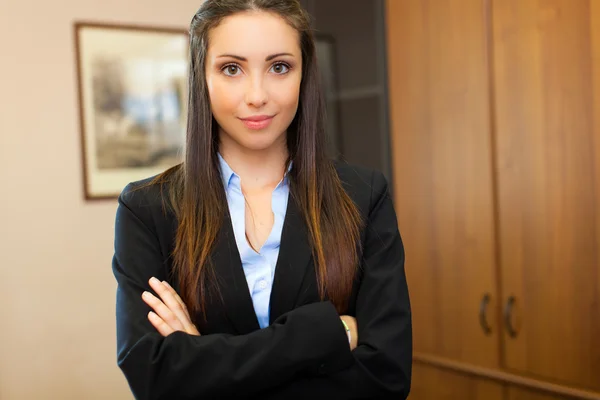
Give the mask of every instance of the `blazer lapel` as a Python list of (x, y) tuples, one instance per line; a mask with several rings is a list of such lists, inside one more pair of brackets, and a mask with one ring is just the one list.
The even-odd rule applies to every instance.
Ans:
[[(270, 300), (270, 324), (284, 313), (293, 309), (301, 286), (303, 282), (311, 256), (311, 250), (308, 239), (308, 231), (300, 210), (290, 193), (280, 243), (280, 248), (276, 266)], [(226, 211), (211, 257), (215, 269), (218, 285), (224, 304), (225, 311), (234, 328), (241, 334), (247, 334), (260, 328), (255, 312), (234, 234), (230, 213)]]
[(247, 334), (260, 328), (255, 312), (242, 264), (240, 255), (236, 243), (231, 218), (228, 210), (226, 210), (222, 225), (212, 252), (211, 257), (216, 274), (218, 286), (224, 303), (225, 310), (229, 319), (237, 331), (241, 334)]
[(276, 266), (270, 300), (270, 324), (283, 314), (293, 309), (311, 257), (311, 250), (308, 239), (308, 231), (300, 210), (290, 193), (281, 237), (279, 253)]

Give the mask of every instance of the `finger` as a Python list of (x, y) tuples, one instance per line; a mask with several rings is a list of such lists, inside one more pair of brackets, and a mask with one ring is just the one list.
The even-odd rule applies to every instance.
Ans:
[(144, 292), (142, 295), (143, 300), (151, 307), (158, 316), (174, 330), (185, 330), (184, 327), (179, 319), (160, 299), (153, 295), (149, 292)]
[(185, 316), (185, 317), (182, 321), (187, 333), (195, 335), (200, 335), (195, 325), (192, 321), (187, 307), (181, 298), (176, 291), (172, 288), (168, 282), (162, 280), (162, 282), (166, 289), (173, 297), (179, 304)]
[(174, 332), (174, 330), (162, 319), (156, 314), (154, 312), (150, 311), (148, 315), (148, 318), (151, 323), (157, 330), (161, 335), (165, 337)]
[(191, 320), (189, 312), (187, 307), (179, 295), (170, 284), (166, 281), (162, 281), (163, 284), (166, 288), (173, 296), (177, 302), (178, 302), (189, 319)]
[(179, 297), (174, 290), (172, 294), (170, 290), (165, 286), (163, 282), (159, 281), (155, 278), (150, 279), (150, 284), (155, 291), (160, 297), (162, 301), (176, 317), (184, 328), (187, 333), (193, 324), (192, 324), (189, 317), (187, 313), (184, 309), (182, 305), (183, 302), (178, 302), (175, 297)]
[(355, 339), (355, 343), (358, 344), (359, 335), (357, 322), (356, 318), (352, 317), (352, 326), (353, 332)]

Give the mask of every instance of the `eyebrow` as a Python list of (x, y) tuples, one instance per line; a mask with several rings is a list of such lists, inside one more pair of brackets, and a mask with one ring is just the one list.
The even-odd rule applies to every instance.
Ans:
[[(272, 60), (275, 58), (282, 56), (293, 56), (293, 54), (289, 53), (277, 53), (267, 56), (265, 59), (267, 62)], [(216, 57), (219, 58), (228, 57), (236, 59), (240, 61), (247, 62), (247, 59), (243, 57), (231, 54), (223, 54)]]

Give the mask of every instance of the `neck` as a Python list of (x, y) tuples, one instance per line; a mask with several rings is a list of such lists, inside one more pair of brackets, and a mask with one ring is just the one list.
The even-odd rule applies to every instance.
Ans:
[(243, 188), (247, 191), (266, 189), (274, 189), (284, 176), (285, 170), (285, 166), (288, 156), (287, 143), (283, 134), (283, 140), (266, 149), (258, 150), (254, 150), (242, 147), (231, 139), (221, 136), (219, 147), (219, 151), (221, 155), (236, 174), (240, 177)]

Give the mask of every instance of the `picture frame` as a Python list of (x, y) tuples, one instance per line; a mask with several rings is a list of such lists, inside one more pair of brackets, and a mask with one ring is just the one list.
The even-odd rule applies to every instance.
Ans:
[(116, 199), (128, 183), (154, 176), (183, 161), (187, 112), (189, 34), (185, 29), (148, 26), (113, 24), (83, 21), (77, 21), (73, 24), (75, 43), (83, 184), (84, 200)]

